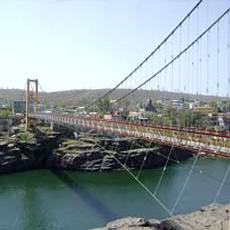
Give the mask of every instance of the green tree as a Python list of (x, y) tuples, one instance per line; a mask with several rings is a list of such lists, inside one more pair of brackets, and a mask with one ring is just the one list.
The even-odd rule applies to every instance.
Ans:
[(210, 107), (215, 108), (216, 110), (218, 103), (218, 101), (217, 100), (213, 100), (208, 103)]
[(11, 111), (7, 109), (8, 110), (4, 110), (0, 111), (0, 118), (7, 118), (11, 116)]
[(98, 103), (98, 112), (102, 114), (104, 114), (109, 113), (111, 108), (110, 101), (108, 97), (107, 97), (103, 99), (101, 99)]

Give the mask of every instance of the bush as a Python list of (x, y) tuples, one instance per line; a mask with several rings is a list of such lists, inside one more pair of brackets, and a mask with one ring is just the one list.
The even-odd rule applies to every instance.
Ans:
[(3, 110), (1, 111), (0, 112), (0, 118), (9, 118), (11, 115), (11, 111), (9, 110)]

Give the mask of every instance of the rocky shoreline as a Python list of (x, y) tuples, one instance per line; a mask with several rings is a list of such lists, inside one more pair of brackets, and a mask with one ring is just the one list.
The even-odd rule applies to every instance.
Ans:
[[(41, 129), (34, 132), (20, 132), (9, 137), (0, 137), (0, 173), (8, 173), (40, 168), (91, 171), (102, 171), (121, 170), (123, 169), (121, 164), (125, 164), (129, 169), (139, 169), (141, 166), (143, 169), (164, 166), (169, 154), (171, 147), (160, 146), (135, 138), (122, 138), (105, 136), (87, 132), (79, 132), (76, 138), (71, 134), (69, 134), (62, 132), (48, 132)], [(192, 152), (177, 149), (173, 149), (170, 159), (170, 163), (177, 163), (192, 156)]]
[(93, 230), (197, 230), (230, 230), (230, 205), (212, 204), (210, 206), (204, 207), (197, 211), (187, 214), (175, 216), (162, 221), (154, 219), (149, 220), (139, 217), (128, 217), (112, 221), (108, 223), (105, 227), (92, 229)]

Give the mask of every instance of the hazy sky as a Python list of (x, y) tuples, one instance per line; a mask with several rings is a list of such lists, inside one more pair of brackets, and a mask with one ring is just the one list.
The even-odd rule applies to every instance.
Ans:
[[(198, 1), (192, 0), (0, 0), (0, 87), (17, 88), (24, 88), (27, 78), (38, 78), (44, 90), (51, 91), (84, 88), (101, 88), (110, 87), (121, 80), (161, 41)], [(213, 7), (223, 9), (230, 5), (230, 0), (207, 0), (213, 2)]]

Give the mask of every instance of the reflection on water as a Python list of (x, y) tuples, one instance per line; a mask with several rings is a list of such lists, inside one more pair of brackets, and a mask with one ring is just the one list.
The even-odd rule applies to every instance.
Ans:
[(52, 171), (57, 177), (59, 179), (69, 188), (78, 196), (82, 197), (81, 198), (87, 205), (88, 206), (100, 215), (102, 219), (106, 222), (112, 219), (118, 218), (118, 216), (108, 207), (102, 202), (99, 201), (95, 195), (96, 194), (91, 193), (86, 189), (78, 184), (77, 185), (77, 180), (74, 180), (71, 176), (70, 177), (66, 171)]
[[(26, 230), (33, 229), (37, 230), (62, 229), (86, 229), (103, 225), (108, 221), (117, 218), (125, 216), (142, 216), (148, 218), (163, 218), (167, 217), (167, 213), (125, 172), (101, 173), (91, 173), (68, 171), (35, 170), (33, 171), (0, 176), (0, 229), (7, 229)], [(208, 159), (199, 159), (197, 164), (176, 210), (176, 213), (185, 213), (212, 202), (223, 178), (226, 169), (230, 163), (230, 161), (225, 159), (212, 160)], [(192, 164), (193, 158), (178, 165), (172, 165), (168, 167), (158, 192), (159, 199), (170, 209), (172, 208), (187, 176)], [(151, 170), (146, 170), (142, 172), (140, 179), (150, 190), (154, 192), (161, 174), (162, 168)], [(229, 175), (217, 202), (225, 203), (230, 202), (230, 175)]]

